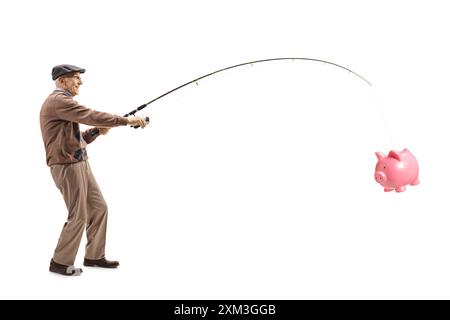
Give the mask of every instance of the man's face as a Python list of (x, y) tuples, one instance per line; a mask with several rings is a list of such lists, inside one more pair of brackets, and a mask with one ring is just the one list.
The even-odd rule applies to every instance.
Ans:
[(77, 72), (70, 76), (66, 77), (65, 80), (66, 89), (74, 96), (78, 94), (79, 92), (79, 88), (82, 84), (82, 81), (79, 73)]

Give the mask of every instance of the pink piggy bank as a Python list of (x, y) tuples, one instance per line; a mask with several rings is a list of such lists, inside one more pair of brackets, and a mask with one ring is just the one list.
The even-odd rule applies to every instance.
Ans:
[(387, 192), (395, 190), (397, 192), (402, 192), (406, 190), (405, 185), (415, 185), (419, 184), (418, 176), (419, 172), (418, 162), (408, 149), (404, 149), (402, 152), (394, 151), (390, 151), (387, 157), (382, 153), (377, 151), (376, 154), (378, 161), (375, 170), (374, 176), (376, 181), (384, 187), (384, 191)]

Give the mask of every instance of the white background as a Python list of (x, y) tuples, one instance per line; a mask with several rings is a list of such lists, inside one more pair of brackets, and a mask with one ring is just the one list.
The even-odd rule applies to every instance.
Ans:
[[(448, 192), (450, 153), (448, 149), (448, 83), (450, 50), (447, 45), (450, 21), (443, 1), (129, 1), (15, 1), (0, 3), (0, 92), (2, 111), (1, 139), (0, 268), (0, 298), (184, 299), (450, 299), (449, 216)], [(67, 212), (46, 165), (39, 125), (39, 109), (54, 86), (49, 74), (54, 64), (67, 63), (87, 68), (77, 101), (98, 110), (123, 114), (177, 86), (209, 72), (245, 61), (285, 56), (325, 59), (348, 67), (370, 80), (387, 124), (385, 128), (370, 87), (359, 78), (339, 68), (315, 62), (285, 61), (264, 63), (223, 72), (186, 87), (152, 104), (143, 114), (151, 117), (152, 124), (143, 131), (119, 127), (89, 146), (90, 163), (109, 206), (107, 257), (122, 262), (118, 270), (86, 269), (81, 277), (62, 277), (46, 271)], [(421, 184), (402, 193), (385, 193), (372, 179), (376, 160), (373, 152), (409, 148), (419, 159)], [(84, 239), (75, 265), (83, 263)]]

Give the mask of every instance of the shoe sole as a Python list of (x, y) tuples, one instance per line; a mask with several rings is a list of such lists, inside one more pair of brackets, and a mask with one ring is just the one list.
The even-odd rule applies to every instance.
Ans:
[(106, 266), (93, 263), (94, 264), (88, 263), (83, 263), (84, 266), (88, 267), (92, 267), (107, 268), (114, 269), (112, 268), (116, 268), (120, 265), (112, 266)]

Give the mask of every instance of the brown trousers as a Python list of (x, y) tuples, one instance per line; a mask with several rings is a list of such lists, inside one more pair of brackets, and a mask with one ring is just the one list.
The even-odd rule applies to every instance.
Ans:
[(88, 161), (82, 161), (77, 163), (62, 165), (54, 165), (50, 168), (52, 176), (56, 185), (63, 195), (68, 211), (68, 217), (60, 235), (59, 240), (53, 258), (55, 262), (69, 266), (74, 264), (75, 260), (85, 227), (86, 227), (87, 242), (85, 250), (85, 258), (92, 259), (102, 259), (105, 255), (105, 247), (107, 223), (107, 205), (104, 199), (90, 168)]

